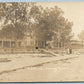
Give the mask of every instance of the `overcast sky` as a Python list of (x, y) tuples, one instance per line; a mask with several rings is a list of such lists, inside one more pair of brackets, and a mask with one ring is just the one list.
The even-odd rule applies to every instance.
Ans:
[(64, 16), (67, 18), (68, 18), (69, 21), (73, 21), (73, 25), (74, 24), (72, 28), (72, 32), (76, 33), (75, 34), (75, 38), (77, 35), (78, 34), (82, 31), (80, 30), (84, 30), (84, 2), (48, 2), (42, 3), (42, 2), (38, 4), (40, 4), (44, 6), (48, 6), (52, 7), (56, 5), (61, 8), (64, 12)]

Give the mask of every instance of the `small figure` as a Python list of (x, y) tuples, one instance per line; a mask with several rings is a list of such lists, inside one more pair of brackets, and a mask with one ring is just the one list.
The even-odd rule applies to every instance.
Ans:
[(35, 48), (38, 49), (38, 47)]
[(72, 54), (72, 49), (70, 47), (70, 54)]
[(72, 54), (72, 49), (70, 48), (68, 48), (68, 54)]

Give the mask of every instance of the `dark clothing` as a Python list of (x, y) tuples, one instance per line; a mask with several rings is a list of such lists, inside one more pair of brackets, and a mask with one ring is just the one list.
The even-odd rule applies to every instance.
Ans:
[(69, 52), (71, 55), (72, 53), (72, 49), (70, 47)]

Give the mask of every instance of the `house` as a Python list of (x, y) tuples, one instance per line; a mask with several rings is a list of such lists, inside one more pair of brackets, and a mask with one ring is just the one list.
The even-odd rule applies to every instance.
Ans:
[(24, 36), (24, 38), (20, 40), (18, 38), (17, 40), (13, 39), (4, 38), (0, 39), (0, 48), (18, 48), (25, 47), (23, 48), (31, 46), (35, 47), (33, 46), (35, 46), (35, 42), (33, 36), (28, 33), (28, 34)]
[(78, 40), (71, 40), (71, 44), (72, 48), (83, 48), (83, 44), (84, 45), (82, 41)]
[(0, 48), (9, 48), (20, 47), (21, 45), (22, 40), (19, 40), (15, 41), (17, 40), (7, 39), (0, 39)]

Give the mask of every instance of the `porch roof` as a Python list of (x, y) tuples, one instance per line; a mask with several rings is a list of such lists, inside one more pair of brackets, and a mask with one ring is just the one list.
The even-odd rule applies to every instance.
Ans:
[(0, 41), (17, 41), (18, 42), (19, 41), (20, 42), (24, 40), (20, 40), (8, 39), (2, 38), (4, 39), (0, 39)]

